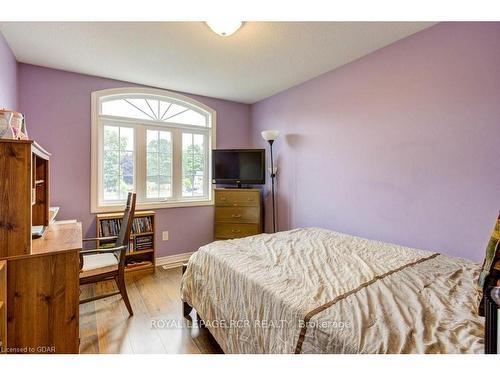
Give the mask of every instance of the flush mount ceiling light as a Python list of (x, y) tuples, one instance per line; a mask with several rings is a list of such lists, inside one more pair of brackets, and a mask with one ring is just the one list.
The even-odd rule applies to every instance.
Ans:
[(219, 20), (215, 21), (207, 21), (206, 23), (213, 31), (219, 35), (224, 36), (229, 36), (236, 32), (241, 26), (243, 22), (239, 21), (222, 20)]

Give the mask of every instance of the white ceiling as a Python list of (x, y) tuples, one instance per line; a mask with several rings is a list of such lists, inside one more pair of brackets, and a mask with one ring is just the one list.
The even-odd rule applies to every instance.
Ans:
[(68, 71), (127, 81), (146, 85), (247, 103), (253, 103), (347, 63), (434, 24), (429, 22), (245, 22), (240, 30), (228, 38), (215, 35), (203, 22), (20, 22), (2, 22), (0, 28), (18, 61)]

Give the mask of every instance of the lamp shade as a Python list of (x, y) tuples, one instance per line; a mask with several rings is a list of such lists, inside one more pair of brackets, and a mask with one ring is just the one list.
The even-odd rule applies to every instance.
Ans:
[(272, 141), (276, 140), (279, 136), (279, 131), (277, 130), (265, 130), (261, 132), (262, 138), (267, 141)]
[(206, 24), (216, 33), (221, 36), (228, 36), (233, 34), (234, 33), (241, 27), (242, 23), (241, 21), (227, 20), (222, 19), (224, 20), (219, 20), (207, 21)]

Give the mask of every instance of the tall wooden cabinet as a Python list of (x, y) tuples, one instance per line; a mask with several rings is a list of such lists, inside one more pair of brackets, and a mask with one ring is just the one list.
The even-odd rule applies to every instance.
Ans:
[(33, 141), (5, 140), (0, 140), (0, 258), (21, 255), (26, 255), (30, 253), (31, 245), (31, 231), (32, 225), (49, 225), (49, 162), (50, 154)]
[(260, 189), (215, 189), (215, 225), (214, 232), (216, 240), (220, 240), (238, 238), (254, 235), (262, 233), (263, 227), (263, 219), (262, 196)]
[[(0, 261), (6, 262), (6, 283), (0, 280), (0, 290), (6, 288), (6, 311), (7, 320), (6, 349), (8, 353), (78, 353), (79, 341), (79, 257), (78, 252), (82, 247), (82, 232), (80, 223), (62, 224), (49, 224), (49, 162), (50, 154), (33, 141), (0, 140)], [(32, 240), (32, 226), (46, 226), (45, 232), (41, 238)], [(0, 340), (5, 333), (0, 326)]]

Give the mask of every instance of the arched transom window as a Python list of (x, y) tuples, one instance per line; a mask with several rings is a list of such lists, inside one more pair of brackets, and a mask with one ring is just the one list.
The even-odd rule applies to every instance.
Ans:
[(122, 205), (129, 191), (137, 191), (139, 208), (155, 208), (207, 204), (211, 203), (210, 174), (210, 159), (215, 140), (215, 111), (208, 107), (188, 97), (162, 90), (134, 88), (97, 91), (92, 94), (92, 212), (115, 210), (117, 205)]

